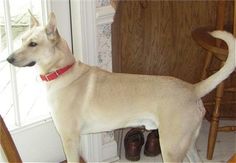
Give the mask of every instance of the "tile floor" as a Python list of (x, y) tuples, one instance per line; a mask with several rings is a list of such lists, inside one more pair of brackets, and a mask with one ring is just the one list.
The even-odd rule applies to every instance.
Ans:
[[(213, 160), (207, 160), (206, 158), (206, 154), (208, 137), (209, 123), (205, 120), (204, 119), (202, 126), (196, 145), (199, 152), (199, 154), (204, 163), (210, 162), (219, 163), (225, 163), (235, 152), (236, 154), (236, 132), (223, 132), (218, 134)], [(143, 153), (144, 145), (141, 152), (141, 158), (138, 162), (162, 162), (162, 158), (161, 155), (154, 157), (146, 157)], [(126, 162), (129, 162), (125, 157), (124, 145), (122, 145), (121, 155), (121, 159), (116, 163)], [(221, 125), (235, 125), (236, 121), (221, 121)], [(188, 162), (187, 158), (186, 160), (185, 158), (184, 162)], [(124, 131), (124, 133), (126, 132), (128, 131)]]

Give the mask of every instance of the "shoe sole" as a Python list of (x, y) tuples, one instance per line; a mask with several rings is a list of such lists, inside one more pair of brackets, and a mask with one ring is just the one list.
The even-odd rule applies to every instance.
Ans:
[(130, 161), (136, 161), (140, 160), (140, 155), (136, 156), (130, 156), (126, 154), (126, 159)]
[(145, 149), (144, 151), (144, 155), (151, 157), (154, 157), (160, 154), (161, 152), (154, 153), (146, 151)]

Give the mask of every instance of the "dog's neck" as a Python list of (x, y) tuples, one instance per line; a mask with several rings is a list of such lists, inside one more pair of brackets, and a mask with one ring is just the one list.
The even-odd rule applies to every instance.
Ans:
[(56, 45), (51, 51), (52, 55), (53, 55), (50, 61), (51, 62), (40, 62), (39, 64), (40, 74), (47, 74), (51, 72), (55, 71), (68, 65), (70, 65), (74, 63), (75, 61), (75, 59), (68, 46), (65, 40), (61, 38), (59, 42)]

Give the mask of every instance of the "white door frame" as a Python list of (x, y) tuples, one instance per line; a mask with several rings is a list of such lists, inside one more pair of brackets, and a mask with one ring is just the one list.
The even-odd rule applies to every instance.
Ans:
[(96, 1), (76, 0), (72, 0), (71, 2), (70, 0), (71, 6), (71, 13), (72, 27), (74, 30), (72, 31), (73, 39), (72, 37), (73, 43), (73, 49), (75, 57), (80, 60), (87, 64), (92, 65), (97, 65), (97, 60), (96, 62), (97, 54), (96, 31)]
[(47, 4), (47, 10), (48, 12), (53, 11), (55, 13), (57, 20), (57, 24), (59, 32), (67, 42), (70, 48), (72, 49), (71, 25), (70, 12), (70, 5), (69, 1), (61, 0), (56, 0), (58, 1), (53, 0), (49, 0), (49, 1), (46, 0)]
[[(99, 9), (96, 8), (96, 0), (71, 0), (70, 3), (71, 10), (72, 32), (73, 52), (76, 58), (87, 64), (95, 66), (99, 65), (98, 64), (98, 57), (97, 36), (97, 25), (112, 23), (115, 10), (110, 6), (103, 7)], [(93, 134), (85, 135), (81, 137), (81, 152), (84, 159), (88, 162), (99, 162), (104, 161), (109, 162), (114, 161), (119, 159), (117, 151), (117, 144), (114, 140), (106, 144), (103, 144), (103, 139), (104, 133), (100, 133), (98, 134)]]

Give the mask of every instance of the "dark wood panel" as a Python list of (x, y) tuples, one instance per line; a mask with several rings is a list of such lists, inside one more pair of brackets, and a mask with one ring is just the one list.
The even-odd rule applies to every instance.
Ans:
[(196, 44), (191, 37), (191, 32), (193, 29), (203, 25), (215, 25), (216, 7), (216, 1), (121, 1), (116, 14), (112, 29), (113, 31), (113, 71), (118, 72), (131, 73), (148, 74), (171, 75), (193, 83), (194, 82), (199, 81), (201, 69), (203, 65), (204, 56), (204, 51), (198, 46)]

